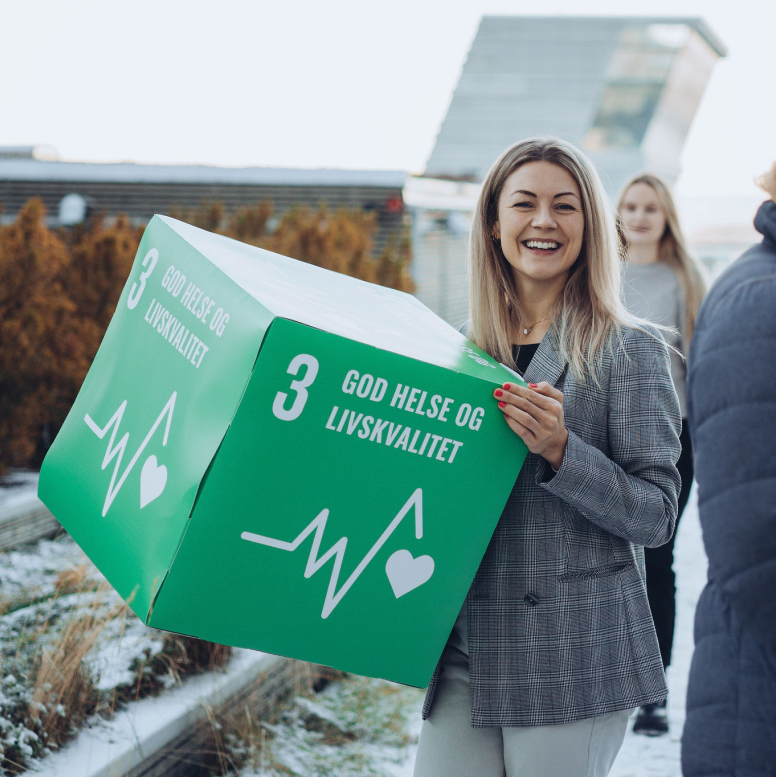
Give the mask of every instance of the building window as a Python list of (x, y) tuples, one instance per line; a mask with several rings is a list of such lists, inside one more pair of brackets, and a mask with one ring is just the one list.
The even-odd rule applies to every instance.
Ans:
[(605, 83), (595, 120), (582, 144), (590, 151), (597, 152), (612, 148), (637, 148), (641, 144), (668, 78), (676, 54), (687, 42), (690, 32), (688, 26), (678, 25), (649, 25), (637, 28), (628, 27), (623, 30), (607, 70)]

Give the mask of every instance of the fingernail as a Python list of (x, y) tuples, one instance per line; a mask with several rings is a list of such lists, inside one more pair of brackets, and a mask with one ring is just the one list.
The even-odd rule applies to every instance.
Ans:
[(503, 392), (499, 389), (498, 389), (494, 391), (495, 395), (495, 396), (499, 397), (502, 396)]
[(503, 385), (504, 389), (508, 391), (511, 389), (511, 385), (508, 383), (507, 383)]
[(502, 401), (498, 403), (498, 407), (500, 408), (504, 408), (505, 406), (505, 402)]
[(538, 384), (530, 383), (528, 385), (533, 388), (538, 388)]

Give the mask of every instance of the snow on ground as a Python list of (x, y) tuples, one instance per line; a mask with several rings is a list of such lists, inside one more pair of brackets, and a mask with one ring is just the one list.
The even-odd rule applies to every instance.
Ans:
[[(95, 720), (64, 747), (43, 760), (36, 763), (30, 777), (96, 777), (115, 776), (128, 773), (151, 754), (167, 746), (185, 731), (191, 730), (203, 718), (203, 710), (209, 710), (218, 705), (248, 683), (255, 682), (262, 672), (269, 668), (276, 657), (245, 649), (236, 649), (232, 658), (223, 670), (208, 672), (187, 679), (161, 694), (131, 702), (108, 720)], [(194, 752), (189, 763), (194, 764), (198, 755)]]
[[(12, 551), (0, 552), (0, 727), (0, 774), (6, 774), (7, 762), (41, 763), (55, 746), (39, 717), (31, 712), (43, 703), (54, 709), (60, 698), (33, 697), (33, 679), (42, 654), (51, 655), (74, 639), (86, 647), (81, 666), (96, 694), (93, 707), (88, 704), (80, 709), (87, 717), (85, 728), (96, 725), (109, 726), (102, 718), (110, 715), (116, 704), (160, 688), (169, 689), (180, 684), (179, 671), (173, 668), (173, 659), (165, 650), (164, 632), (148, 628), (130, 612), (118, 595), (70, 537), (64, 535), (54, 540), (44, 539)], [(165, 705), (158, 703), (154, 705), (154, 718)], [(60, 714), (71, 714), (59, 703)], [(188, 708), (184, 705), (177, 714), (187, 713)], [(251, 660), (263, 654), (252, 653)]]
[(10, 470), (7, 474), (0, 479), (0, 510), (6, 505), (12, 504), (18, 499), (32, 492), (37, 493), (39, 477), (39, 472), (31, 470)]
[(39, 474), (38, 472), (18, 470), (10, 472), (0, 480), (0, 523), (4, 519), (10, 519), (30, 510), (39, 509), (44, 507), (37, 496)]
[(4, 552), (0, 551), (0, 596), (6, 599), (16, 600), (23, 597), (27, 600), (51, 596), (55, 593), (57, 579), (63, 571), (88, 564), (87, 574), (97, 582), (104, 580), (97, 570), (88, 561), (78, 546), (70, 537), (65, 535), (55, 540), (46, 540), (22, 546), (18, 549)]
[(280, 715), (276, 724), (263, 723), (262, 729), (266, 735), (262, 741), (232, 743), (232, 752), (239, 751), (248, 755), (247, 762), (240, 773), (240, 777), (278, 777), (289, 775), (304, 777), (322, 777), (332, 775), (339, 777), (411, 777), (420, 726), (420, 703), (423, 697), (422, 691), (385, 681), (356, 676), (350, 676), (328, 685), (323, 692), (312, 696), (298, 696)]

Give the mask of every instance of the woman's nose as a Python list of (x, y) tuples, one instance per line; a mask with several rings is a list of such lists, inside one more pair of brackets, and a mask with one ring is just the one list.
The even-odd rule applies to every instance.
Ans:
[(546, 207), (541, 207), (537, 209), (532, 222), (532, 226), (539, 228), (553, 228), (557, 226), (550, 208)]

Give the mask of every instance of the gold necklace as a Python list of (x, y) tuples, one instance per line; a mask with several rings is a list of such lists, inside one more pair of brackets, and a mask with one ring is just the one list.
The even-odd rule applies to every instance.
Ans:
[(530, 334), (532, 330), (537, 324), (550, 319), (552, 317), (546, 317), (535, 322), (531, 325), (523, 329), (523, 334), (526, 336)]

